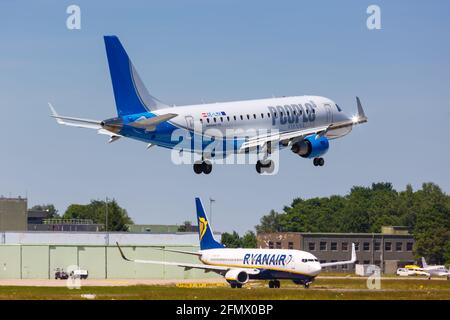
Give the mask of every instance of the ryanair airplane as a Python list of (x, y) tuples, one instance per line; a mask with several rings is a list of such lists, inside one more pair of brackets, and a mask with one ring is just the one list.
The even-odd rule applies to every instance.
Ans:
[(208, 174), (212, 171), (212, 160), (221, 156), (225, 158), (232, 154), (245, 154), (253, 151), (262, 157), (256, 163), (257, 173), (272, 173), (275, 165), (269, 156), (275, 148), (287, 148), (302, 157), (312, 159), (315, 166), (324, 166), (323, 155), (329, 150), (329, 140), (343, 137), (351, 131), (354, 125), (368, 122), (360, 101), (357, 97), (357, 114), (352, 117), (347, 116), (337, 104), (328, 98), (317, 96), (299, 96), (205, 104), (181, 106), (170, 106), (157, 99), (148, 92), (117, 36), (105, 36), (104, 39), (118, 116), (103, 121), (60, 116), (49, 103), (53, 115), (59, 124), (97, 130), (99, 134), (104, 134), (110, 137), (109, 142), (113, 142), (123, 137), (131, 138), (147, 143), (149, 148), (155, 145), (183, 152), (184, 151), (200, 155), (193, 165), (194, 172)]
[(197, 256), (203, 264), (198, 264), (144, 260), (135, 260), (127, 258), (117, 242), (117, 245), (121, 255), (124, 260), (137, 263), (167, 265), (182, 267), (186, 270), (193, 269), (200, 269), (206, 272), (215, 272), (225, 277), (232, 288), (240, 288), (251, 279), (258, 280), (269, 280), (269, 288), (280, 288), (280, 279), (290, 279), (296, 284), (302, 285), (307, 289), (324, 267), (348, 264), (354, 264), (356, 260), (355, 246), (352, 244), (351, 260), (321, 264), (315, 256), (308, 252), (290, 249), (260, 249), (226, 248), (214, 238), (212, 230), (200, 199), (196, 197), (196, 206), (199, 229), (200, 251), (196, 252), (166, 249), (161, 250)]

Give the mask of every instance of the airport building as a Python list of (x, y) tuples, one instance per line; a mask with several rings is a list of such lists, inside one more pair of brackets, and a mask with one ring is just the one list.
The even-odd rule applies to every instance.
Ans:
[(19, 197), (15, 198), (10, 198), (0, 197), (0, 231), (27, 231), (27, 199)]
[[(258, 247), (265, 248), (290, 249), (296, 249), (310, 252), (318, 258), (321, 263), (348, 260), (351, 254), (351, 244), (355, 243), (357, 258), (356, 264), (372, 265), (376, 265), (380, 267), (383, 273), (394, 274), (398, 267), (413, 263), (415, 259), (413, 253), (414, 243), (414, 239), (405, 227), (389, 226), (391, 227), (383, 227), (381, 233), (313, 233), (291, 232), (269, 233), (259, 233), (257, 236)], [(326, 271), (339, 272), (354, 272), (354, 266), (350, 265), (343, 265), (325, 269)]]
[[(0, 279), (53, 279), (58, 268), (67, 271), (72, 265), (88, 270), (90, 279), (194, 279), (219, 277), (214, 272), (206, 273), (200, 270), (191, 269), (186, 271), (182, 268), (174, 266), (140, 264), (124, 261), (121, 257), (116, 242), (120, 244), (126, 254), (129, 258), (173, 262), (200, 263), (196, 256), (164, 251), (160, 248), (174, 249), (188, 251), (199, 251), (199, 244), (198, 233), (141, 233), (119, 232), (110, 233), (100, 232), (0, 232)], [(216, 238), (220, 239), (220, 234), (216, 234)]]

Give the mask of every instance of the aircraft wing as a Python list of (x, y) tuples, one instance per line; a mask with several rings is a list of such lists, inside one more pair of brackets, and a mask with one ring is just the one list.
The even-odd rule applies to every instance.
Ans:
[(352, 243), (352, 249), (351, 260), (346, 261), (342, 261), (326, 263), (322, 263), (321, 266), (324, 267), (334, 266), (341, 265), (352, 264), (356, 262), (356, 254), (355, 245), (356, 244)]
[[(118, 243), (116, 244), (123, 259), (127, 261), (138, 263), (149, 264), (168, 265), (173, 266), (182, 267), (186, 270), (193, 269), (200, 269), (208, 272), (213, 271), (222, 274), (226, 273), (229, 269), (236, 269), (232, 267), (221, 266), (217, 266), (202, 264), (196, 264), (176, 262), (169, 262), (149, 260), (130, 259), (126, 257)], [(246, 272), (250, 274), (258, 274), (260, 270), (256, 269), (245, 269)]]
[(252, 149), (258, 147), (262, 147), (269, 142), (289, 141), (295, 139), (296, 141), (300, 140), (309, 135), (314, 134), (324, 134), (328, 130), (329, 126), (323, 126), (321, 127), (311, 128), (302, 130), (298, 130), (287, 132), (279, 133), (279, 132), (272, 134), (270, 133), (256, 136), (249, 139), (245, 142), (241, 146), (239, 151), (242, 152), (246, 149)]
[(172, 249), (167, 249), (163, 247), (156, 247), (153, 249), (164, 251), (177, 253), (186, 254), (190, 255), (201, 256), (201, 253), (197, 252), (189, 251), (180, 250)]

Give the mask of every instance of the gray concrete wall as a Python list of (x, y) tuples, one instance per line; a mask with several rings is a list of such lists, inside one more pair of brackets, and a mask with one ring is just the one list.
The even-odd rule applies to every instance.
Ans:
[[(44, 279), (53, 278), (56, 267), (66, 269), (73, 264), (89, 271), (89, 277), (93, 279), (193, 279), (219, 277), (215, 274), (192, 269), (188, 271), (178, 267), (148, 264), (137, 264), (123, 260), (116, 246), (92, 245), (14, 245), (6, 244), (0, 246), (0, 279)], [(152, 246), (144, 245), (124, 245), (123, 249), (128, 258), (162, 261), (201, 263), (196, 256), (161, 251)], [(192, 251), (197, 251), (199, 247), (190, 245), (166, 245), (165, 248)]]

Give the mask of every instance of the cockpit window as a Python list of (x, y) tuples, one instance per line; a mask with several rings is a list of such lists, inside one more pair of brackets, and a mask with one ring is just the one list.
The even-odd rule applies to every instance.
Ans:
[(338, 111), (341, 112), (342, 110), (339, 106), (338, 104), (335, 104)]

